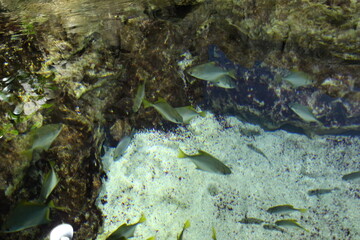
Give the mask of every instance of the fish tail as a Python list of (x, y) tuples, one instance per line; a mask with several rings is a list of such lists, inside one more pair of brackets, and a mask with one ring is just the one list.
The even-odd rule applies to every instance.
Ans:
[(189, 220), (187, 220), (184, 224), (184, 228), (183, 226), (184, 230), (190, 227), (191, 225)]
[(185, 153), (179, 148), (179, 153), (177, 157), (180, 158), (186, 158), (188, 155)]
[(202, 111), (200, 113), (199, 111), (199, 115), (202, 117), (205, 117), (206, 115), (206, 111)]
[(152, 105), (150, 102), (145, 99), (144, 98), (142, 102), (144, 106), (144, 108), (146, 108), (153, 106)]
[(307, 212), (307, 209), (298, 209), (299, 212), (303, 213)]
[(140, 220), (139, 219), (138, 223), (142, 223), (142, 222), (146, 221), (146, 216), (145, 218), (144, 214), (142, 214)]

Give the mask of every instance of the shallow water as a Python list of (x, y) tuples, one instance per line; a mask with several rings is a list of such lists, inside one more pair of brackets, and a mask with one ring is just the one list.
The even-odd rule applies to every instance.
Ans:
[[(360, 141), (354, 130), (359, 129), (359, 82), (358, 61), (353, 35), (359, 28), (351, 14), (358, 5), (348, 3), (346, 19), (338, 16), (339, 6), (328, 7), (318, 4), (310, 9), (304, 5), (304, 17), (295, 21), (299, 13), (277, 6), (276, 10), (266, 1), (225, 1), (220, 3), (205, 1), (132, 1), (97, 0), (21, 1), (0, 0), (6, 11), (0, 13), (5, 31), (0, 29), (2, 58), (0, 63), (4, 66), (0, 108), (2, 115), (0, 133), (4, 161), (0, 172), (2, 204), (0, 223), (18, 200), (32, 201), (41, 187), (41, 178), (48, 170), (48, 159), (53, 160), (60, 182), (49, 198), (69, 208), (64, 211), (52, 210), (53, 220), (50, 224), (13, 234), (4, 235), (4, 239), (44, 239), (54, 225), (65, 221), (75, 226), (75, 239), (106, 239), (119, 225), (136, 223), (143, 213), (147, 220), (137, 226), (133, 239), (176, 239), (188, 219), (192, 225), (184, 233), (184, 239), (211, 239), (215, 228), (218, 239), (360, 239), (359, 179), (344, 180), (343, 176), (359, 170)], [(133, 103), (138, 85), (145, 83), (145, 98), (151, 102), (163, 97), (174, 107), (190, 106), (208, 111), (206, 117), (195, 117), (189, 125), (167, 123), (155, 109), (142, 107), (134, 112)], [(37, 160), (26, 159), (20, 154), (27, 146), (25, 142), (31, 129), (53, 123), (62, 123), (64, 127), (56, 143)], [(215, 62), (226, 71), (231, 71), (236, 88), (218, 88), (216, 84), (191, 77), (187, 72), (189, 68), (208, 61)], [(200, 170), (187, 158), (178, 158), (178, 147), (190, 155), (201, 149), (211, 154), (231, 169), (232, 175), (221, 175)], [(292, 87), (281, 78), (294, 69), (304, 71), (313, 77), (311, 86)], [(125, 152), (116, 160), (112, 156), (116, 143), (134, 130), (135, 134)], [(288, 204), (308, 211), (270, 214), (266, 211), (269, 207)], [(310, 118), (303, 118), (290, 108), (294, 102), (309, 106)], [(276, 227), (275, 222), (282, 219), (296, 219), (301, 227)], [(33, 105), (42, 101), (36, 110), (19, 112), (17, 106)], [(278, 129), (285, 124), (291, 124), (298, 133)], [(312, 26), (313, 22), (303, 23), (314, 17), (317, 22), (313, 30), (294, 26)], [(249, 218), (256, 218), (256, 224), (244, 223)], [(350, 135), (330, 135), (346, 131), (350, 131)], [(340, 38), (331, 38), (335, 28)], [(310, 15), (315, 8), (323, 14)], [(305, 121), (317, 119), (319, 123)], [(344, 43), (344, 36), (350, 40)]]

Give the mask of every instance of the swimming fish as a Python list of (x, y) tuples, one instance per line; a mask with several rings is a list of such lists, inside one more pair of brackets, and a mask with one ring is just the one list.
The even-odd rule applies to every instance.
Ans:
[(189, 124), (192, 119), (197, 116), (202, 116), (203, 118), (206, 114), (207, 113), (202, 111), (200, 112), (196, 111), (192, 106), (186, 106), (184, 107), (179, 107), (174, 109), (179, 113), (179, 115), (182, 117), (184, 125), (185, 124)]
[(185, 153), (180, 149), (179, 148), (179, 153), (178, 158), (190, 158), (197, 168), (198, 169), (209, 172), (216, 173), (224, 175), (231, 174), (231, 172), (230, 168), (225, 165), (220, 161), (219, 160), (208, 153), (204, 151), (198, 149), (198, 153), (193, 155), (188, 155)]
[(136, 94), (134, 99), (132, 108), (133, 112), (137, 112), (139, 109), (145, 96), (145, 81), (147, 80), (144, 80), (144, 82), (138, 86)]
[(160, 98), (154, 103), (152, 103), (148, 101), (145, 99), (143, 99), (143, 103), (145, 108), (149, 107), (153, 107), (154, 108), (161, 114), (163, 118), (174, 123), (183, 123), (183, 120), (181, 116), (172, 106), (167, 103), (165, 99), (161, 98)]
[(225, 75), (212, 82), (211, 83), (216, 86), (219, 87), (227, 89), (232, 89), (236, 87), (236, 84), (234, 80), (232, 80), (232, 78), (227, 75)]
[(315, 117), (311, 111), (312, 110), (308, 107), (298, 103), (293, 103), (289, 105), (290, 109), (296, 113), (301, 119), (307, 122), (315, 122), (320, 123)]
[(214, 62), (209, 62), (207, 63), (195, 66), (187, 70), (187, 73), (196, 78), (207, 81), (214, 82), (219, 78), (225, 75), (227, 75), (235, 79), (234, 73), (231, 72), (226, 70), (219, 66)]
[(271, 208), (267, 209), (267, 212), (272, 214), (275, 213), (280, 213), (294, 211), (298, 211), (303, 213), (307, 211), (307, 209), (294, 208), (294, 206), (292, 205), (287, 204), (285, 205), (281, 205), (270, 207)]
[(33, 140), (31, 148), (31, 150), (37, 149), (40, 150), (48, 150), (50, 147), (53, 141), (54, 141), (61, 131), (63, 126), (62, 124), (49, 124), (41, 127), (33, 131)]
[(219, 66), (214, 62), (209, 62), (207, 63), (195, 66), (191, 68), (187, 71), (188, 74), (196, 78), (207, 81), (212, 83), (216, 86), (224, 88), (235, 88), (236, 86), (235, 82), (231, 79), (236, 79), (234, 71), (228, 71)]
[(34, 160), (38, 160), (40, 157), (40, 152), (45, 151), (49, 149), (52, 143), (57, 137), (60, 133), (64, 125), (60, 124), (48, 124), (34, 130), (30, 133), (31, 138), (30, 143), (31, 143), (31, 147), (23, 152), (23, 154), (29, 158), (31, 158)]
[(284, 227), (288, 226), (300, 228), (308, 232), (310, 231), (308, 230), (299, 224), (296, 219), (281, 219), (283, 220), (279, 220), (275, 222), (275, 225), (280, 226), (286, 226)]
[(353, 172), (348, 174), (343, 175), (342, 180), (349, 181), (349, 180), (353, 180), (359, 178), (360, 178), (360, 171), (355, 171), (357, 172)]
[(143, 214), (140, 219), (137, 223), (131, 224), (129, 225), (125, 223), (123, 224), (118, 228), (109, 236), (105, 239), (108, 240), (125, 240), (134, 236), (134, 233), (137, 225), (145, 221), (146, 219)]
[(183, 228), (180, 234), (178, 235), (177, 240), (182, 240), (183, 239), (183, 235), (185, 230), (190, 227), (190, 222), (188, 219), (184, 224)]
[(46, 204), (38, 202), (22, 202), (18, 203), (7, 218), (4, 223), (2, 227), (1, 231), (10, 233), (11, 232), (15, 232), (43, 224), (50, 223), (50, 208), (55, 207), (52, 201)]
[(114, 161), (118, 160), (125, 152), (130, 144), (132, 139), (133, 133), (132, 134), (125, 136), (120, 140), (118, 144), (113, 153), (113, 157)]
[(282, 79), (290, 83), (293, 87), (298, 88), (296, 87), (306, 86), (312, 84), (312, 81), (309, 75), (303, 72), (299, 71), (292, 71), (290, 74)]

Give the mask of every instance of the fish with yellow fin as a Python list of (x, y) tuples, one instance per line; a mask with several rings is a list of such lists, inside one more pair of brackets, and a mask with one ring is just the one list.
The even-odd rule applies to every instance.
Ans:
[(193, 155), (189, 155), (185, 153), (180, 149), (179, 150), (178, 158), (190, 158), (197, 168), (198, 169), (209, 172), (225, 175), (231, 174), (232, 173), (229, 167), (228, 167), (219, 160), (213, 156), (206, 152), (198, 149), (198, 153)]

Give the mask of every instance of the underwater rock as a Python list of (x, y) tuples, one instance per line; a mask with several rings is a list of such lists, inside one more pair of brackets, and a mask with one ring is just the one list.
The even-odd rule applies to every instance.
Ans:
[[(214, 45), (209, 46), (209, 61), (213, 61), (228, 70), (235, 70), (237, 75), (236, 88), (232, 89), (226, 89), (215, 87), (207, 87), (207, 102), (212, 109), (218, 113), (225, 114), (234, 114), (248, 121), (257, 123), (268, 129), (275, 129), (283, 127), (290, 126), (303, 129), (306, 133), (329, 134), (343, 133), (349, 131), (360, 131), (360, 102), (344, 98), (332, 97), (326, 94), (321, 90), (313, 86), (304, 86), (296, 88), (291, 87), (283, 81), (278, 80), (279, 76), (285, 76), (287, 70), (269, 66), (263, 63), (258, 62), (251, 68), (246, 68), (230, 61), (220, 49)], [(310, 113), (318, 121), (308, 121)], [(294, 109), (294, 105), (306, 108), (309, 110), (300, 109)], [(302, 116), (302, 114), (308, 114), (308, 116)]]

